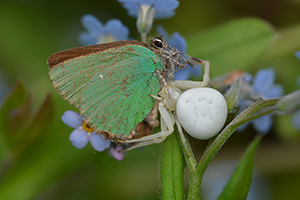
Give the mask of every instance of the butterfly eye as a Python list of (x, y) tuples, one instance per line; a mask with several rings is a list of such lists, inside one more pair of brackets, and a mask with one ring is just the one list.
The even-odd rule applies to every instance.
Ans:
[(154, 39), (153, 42), (154, 47), (159, 48), (157, 49), (162, 49), (163, 47), (163, 45), (162, 40), (158, 39)]

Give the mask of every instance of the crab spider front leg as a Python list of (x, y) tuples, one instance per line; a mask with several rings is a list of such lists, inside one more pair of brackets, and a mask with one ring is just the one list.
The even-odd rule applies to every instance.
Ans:
[(177, 114), (174, 114), (176, 126), (177, 126), (177, 129), (179, 133), (183, 146), (186, 152), (186, 154), (189, 158), (190, 156), (188, 149), (188, 143), (186, 139), (182, 130), (181, 124), (180, 123), (176, 115)]
[(174, 81), (175, 86), (182, 89), (188, 89), (201, 87), (205, 87), (209, 84), (210, 80), (209, 72), (210, 68), (210, 64), (209, 61), (203, 61), (204, 65), (203, 66), (204, 72), (203, 77), (203, 81), (190, 81), (180, 80)]
[(174, 126), (173, 128), (175, 121), (174, 116), (171, 112), (167, 110), (164, 103), (162, 102), (160, 102), (158, 107), (159, 113), (160, 111), (161, 119), (162, 123), (161, 132), (156, 133), (152, 135), (147, 136), (137, 139), (130, 140), (124, 141), (120, 141), (118, 142), (125, 143), (138, 143), (133, 146), (125, 150), (126, 151), (145, 146), (147, 146), (154, 143), (159, 143), (163, 142), (166, 138), (168, 136), (173, 133), (174, 129)]

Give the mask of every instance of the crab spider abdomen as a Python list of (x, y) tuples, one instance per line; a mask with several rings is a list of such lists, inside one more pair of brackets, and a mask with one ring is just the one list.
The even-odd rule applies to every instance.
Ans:
[(208, 139), (216, 135), (221, 130), (225, 123), (227, 116), (227, 104), (225, 99), (221, 93), (216, 90), (211, 88), (204, 87), (202, 88), (198, 88), (190, 89), (184, 92), (179, 98), (177, 102), (176, 111), (178, 119), (182, 126), (189, 134), (195, 138), (205, 140), (203, 139)]

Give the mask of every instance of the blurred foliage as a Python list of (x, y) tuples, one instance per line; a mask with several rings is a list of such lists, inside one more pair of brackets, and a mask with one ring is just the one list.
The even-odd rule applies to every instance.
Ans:
[[(140, 150), (129, 151), (124, 160), (120, 162), (115, 160), (105, 152), (95, 152), (90, 146), (80, 150), (74, 148), (68, 140), (71, 129), (62, 123), (60, 118), (64, 111), (75, 108), (61, 98), (52, 85), (48, 75), (47, 59), (52, 53), (68, 48), (79, 46), (77, 39), (78, 35), (83, 29), (80, 23), (80, 17), (88, 12), (104, 22), (111, 18), (118, 18), (130, 29), (132, 38), (139, 39), (135, 24), (135, 19), (126, 15), (126, 10), (119, 6), (118, 1), (70, 1), (46, 0), (42, 1), (2, 0), (0, 8), (0, 73), (10, 87), (11, 94), (1, 98), (6, 98), (0, 114), (0, 156), (1, 162), (0, 175), (0, 199), (117, 199), (158, 199), (159, 183), (158, 167), (161, 145), (152, 145)], [(277, 82), (283, 85), (287, 94), (299, 88), (296, 84), (296, 77), (300, 75), (300, 61), (294, 57), (294, 52), (300, 49), (300, 0), (254, 1), (239, 1), (235, 0), (221, 1), (206, 1), (188, 0), (181, 3), (174, 18), (154, 21), (163, 25), (169, 33), (178, 31), (188, 40), (188, 52), (193, 56), (210, 61), (213, 76), (222, 74), (236, 68), (241, 68), (253, 74), (260, 68), (274, 67), (277, 74)], [(299, 195), (300, 161), (298, 153), (300, 149), (299, 133), (291, 126), (290, 115), (276, 117), (276, 123), (271, 133), (264, 138), (256, 156), (256, 168), (264, 174), (269, 181), (272, 193), (274, 199), (298, 199)], [(215, 159), (238, 159), (255, 134), (250, 127), (244, 134), (234, 134)], [(233, 39), (238, 39), (240, 34), (249, 36), (249, 52), (241, 52)], [(239, 25), (241, 31), (232, 31), (227, 27), (239, 23), (240, 18), (251, 17), (253, 26)], [(206, 142), (191, 140), (196, 155), (201, 155)], [(264, 40), (271, 30), (277, 31), (276, 40)], [(211, 34), (214, 29), (220, 31), (220, 37), (217, 41)], [(216, 44), (223, 48), (222, 52), (214, 50)], [(256, 28), (261, 24), (269, 24), (267, 28)], [(248, 62), (247, 66), (239, 64), (241, 60)], [(257, 33), (259, 37), (253, 37), (252, 33)], [(150, 35), (155, 35), (154, 29)]]
[(234, 200), (242, 199), (246, 199), (247, 197), (248, 191), (250, 187), (252, 179), (254, 162), (255, 153), (256, 149), (259, 144), (261, 137), (259, 136), (254, 139), (254, 141), (249, 146), (247, 150), (244, 154), (239, 164), (235, 170), (226, 186), (223, 191), (218, 198), (218, 200), (227, 200), (236, 199)]
[(211, 66), (221, 66), (216, 68), (212, 67), (209, 74), (213, 77), (222, 75), (236, 69), (243, 69), (245, 70), (251, 67), (261, 56), (265, 52), (269, 49), (274, 34), (271, 26), (267, 23), (254, 18), (239, 18), (241, 19), (231, 21), (209, 30), (196, 33), (188, 38), (189, 50), (190, 54), (196, 57), (203, 57), (211, 62)]

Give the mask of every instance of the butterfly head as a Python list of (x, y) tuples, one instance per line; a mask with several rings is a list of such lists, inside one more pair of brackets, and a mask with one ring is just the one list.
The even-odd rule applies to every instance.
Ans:
[(163, 74), (166, 75), (166, 80), (169, 81), (173, 81), (175, 72), (177, 67), (181, 68), (182, 67), (186, 67), (186, 65), (182, 63), (182, 57), (181, 52), (177, 49), (168, 44), (165, 38), (160, 34), (160, 35), (153, 37), (149, 39), (149, 43), (152, 50), (159, 56), (161, 60), (164, 64)]
[(163, 71), (169, 78), (167, 79), (171, 80), (174, 79), (174, 73), (181, 68), (183, 68), (187, 67), (187, 65), (191, 66), (195, 68), (194, 64), (197, 65), (205, 63), (201, 60), (193, 57), (183, 52), (168, 44), (165, 38), (160, 34), (161, 35), (155, 36), (157, 37), (150, 38), (149, 42), (152, 49), (154, 51), (158, 54), (164, 64), (165, 67)]
[(168, 51), (167, 49), (169, 45), (168, 44), (164, 37), (161, 35), (148, 39), (151, 41), (149, 41), (150, 45), (156, 52), (163, 53), (164, 51)]

